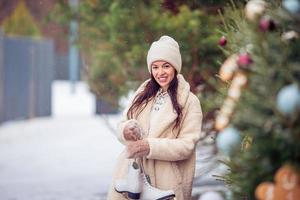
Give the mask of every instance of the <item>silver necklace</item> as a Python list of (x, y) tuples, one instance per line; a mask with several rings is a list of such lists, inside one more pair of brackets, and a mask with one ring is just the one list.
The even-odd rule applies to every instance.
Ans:
[(168, 96), (168, 92), (167, 91), (165, 92), (162, 91), (162, 89), (160, 89), (157, 94), (155, 98), (154, 105), (154, 110), (156, 111), (160, 110), (160, 108), (166, 101), (166, 99), (164, 99)]

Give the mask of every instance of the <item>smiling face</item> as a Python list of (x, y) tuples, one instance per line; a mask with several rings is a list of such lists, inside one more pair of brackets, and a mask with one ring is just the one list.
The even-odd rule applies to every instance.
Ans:
[(163, 91), (167, 91), (168, 88), (175, 75), (175, 68), (169, 63), (165, 61), (156, 61), (152, 63), (151, 68), (151, 72), (153, 76), (156, 81), (160, 86), (163, 90)]

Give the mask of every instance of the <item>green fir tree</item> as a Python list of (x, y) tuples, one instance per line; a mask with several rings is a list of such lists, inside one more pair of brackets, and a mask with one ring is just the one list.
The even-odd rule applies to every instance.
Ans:
[[(224, 162), (230, 167), (230, 173), (223, 177), (233, 194), (232, 199), (255, 199), (255, 190), (260, 183), (267, 181), (274, 181), (275, 172), (284, 165), (289, 164), (295, 168), (295, 170), (300, 170), (300, 94), (299, 90), (300, 82), (300, 41), (299, 37), (300, 25), (300, 10), (296, 11), (289, 9), (287, 2), (277, 0), (275, 1), (265, 1), (263, 4), (264, 11), (257, 14), (255, 19), (249, 19), (250, 14), (245, 11), (244, 5), (238, 5), (233, 4), (225, 9), (225, 13), (222, 15), (224, 24), (222, 31), (227, 38), (228, 42), (227, 46), (223, 49), (226, 56), (234, 54), (240, 55), (247, 52), (253, 62), (242, 69), (248, 76), (248, 83), (236, 105), (235, 112), (231, 120), (231, 125), (237, 129), (244, 138), (250, 138), (250, 143), (248, 148), (244, 147), (246, 139), (241, 146), (239, 143), (230, 153), (230, 160)], [(290, 86), (294, 89), (288, 91), (286, 86)], [(296, 1), (299, 5), (300, 9), (300, 2)]]
[(41, 33), (38, 26), (33, 17), (32, 17), (24, 0), (20, 0), (17, 5), (15, 9), (10, 16), (9, 16), (3, 21), (2, 28), (5, 34), (9, 35), (10, 36), (26, 36), (38, 39), (41, 37)]
[[(151, 42), (158, 39), (163, 34), (168, 34), (174, 37), (180, 43), (183, 62), (183, 73), (188, 79), (191, 84), (192, 90), (209, 103), (212, 102), (202, 93), (205, 89), (211, 93), (215, 92), (213, 84), (205, 85), (209, 82), (216, 83), (214, 75), (218, 69), (218, 62), (223, 56), (221, 51), (217, 46), (219, 35), (217, 30), (218, 26), (221, 22), (217, 10), (223, 5), (222, 1), (212, 1), (208, 4), (201, 1), (170, 1), (166, 0), (156, 1), (128, 1), (116, 0), (112, 1), (104, 0), (89, 0), (87, 1), (81, 1), (78, 8), (78, 12), (73, 12), (66, 1), (59, 1), (52, 14), (52, 18), (66, 24), (72, 19), (76, 19), (79, 24), (79, 35), (77, 43), (81, 53), (87, 66), (88, 78), (92, 91), (99, 96), (107, 100), (116, 106), (120, 96), (127, 94), (130, 89), (136, 89), (139, 84), (149, 77), (146, 65), (146, 59), (147, 51)], [(213, 98), (211, 94), (209, 98)], [(203, 103), (206, 110), (205, 103)]]

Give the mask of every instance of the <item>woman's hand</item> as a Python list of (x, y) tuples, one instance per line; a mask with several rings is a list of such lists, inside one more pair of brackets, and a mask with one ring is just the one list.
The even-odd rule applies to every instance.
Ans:
[(136, 141), (140, 139), (141, 139), (141, 129), (136, 122), (132, 121), (133, 122), (130, 122), (124, 127), (123, 134), (125, 140), (130, 141)]
[(143, 157), (148, 155), (150, 151), (150, 147), (148, 141), (145, 139), (141, 140), (139, 140), (131, 142), (130, 141), (127, 145), (127, 158), (134, 158)]

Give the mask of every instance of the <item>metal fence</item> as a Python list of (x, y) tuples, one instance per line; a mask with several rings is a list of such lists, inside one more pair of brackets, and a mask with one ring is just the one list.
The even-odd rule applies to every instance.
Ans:
[(12, 120), (36, 117), (43, 116), (47, 116), (51, 114), (51, 83), (53, 79), (54, 71), (54, 51), (53, 42), (49, 40), (40, 40), (38, 41), (25, 38), (9, 38), (0, 33), (0, 122)]

